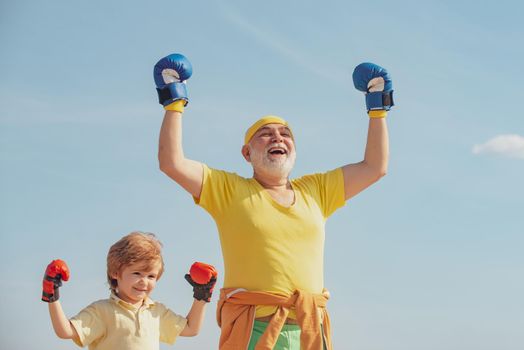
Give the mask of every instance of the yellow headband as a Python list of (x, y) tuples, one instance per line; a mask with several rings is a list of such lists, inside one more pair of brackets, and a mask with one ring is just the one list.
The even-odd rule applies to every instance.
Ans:
[(245, 134), (244, 145), (247, 145), (256, 132), (263, 126), (269, 124), (280, 124), (286, 126), (290, 131), (292, 134), (289, 124), (283, 119), (277, 116), (272, 115), (268, 115), (261, 118), (257, 121), (247, 130)]

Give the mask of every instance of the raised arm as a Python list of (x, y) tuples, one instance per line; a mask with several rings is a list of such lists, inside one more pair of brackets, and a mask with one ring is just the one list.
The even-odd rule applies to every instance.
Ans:
[(345, 196), (346, 200), (354, 196), (380, 179), (387, 172), (389, 148), (388, 143), (388, 132), (385, 118), (370, 118), (369, 123), (367, 140), (364, 158), (361, 162), (342, 166), (344, 176)]
[(58, 337), (64, 339), (71, 339), (77, 336), (76, 332), (63, 312), (59, 299), (59, 288), (62, 284), (62, 280), (67, 281), (70, 275), (68, 266), (65, 262), (59, 259), (55, 259), (47, 267), (44, 276), (43, 282), (42, 301), (47, 302), (52, 325), (55, 332)]
[(59, 301), (54, 301), (56, 302), (49, 303), (48, 306), (50, 316), (53, 328), (57, 336), (62, 339), (69, 339), (78, 338), (76, 331), (63, 311), (63, 310)]
[(159, 101), (164, 107), (166, 111), (160, 132), (158, 156), (160, 169), (163, 172), (180, 185), (193, 196), (198, 198), (201, 192), (203, 177), (203, 167), (201, 163), (186, 158), (183, 151), (182, 142), (182, 117), (184, 109), (188, 102), (186, 80), (192, 75), (192, 68), (190, 62), (183, 56), (179, 54), (173, 54), (163, 58), (155, 65), (154, 72), (154, 77), (159, 97)]
[(371, 63), (363, 63), (356, 67), (353, 76), (354, 85), (357, 89), (366, 93), (366, 105), (370, 119), (368, 129), (368, 133), (364, 159), (360, 163), (349, 164), (342, 167), (344, 177), (345, 193), (346, 200), (354, 196), (377, 181), (386, 174), (388, 165), (389, 153), (389, 140), (386, 120), (387, 112), (394, 104), (392, 97), (392, 83), (387, 71), (383, 68)]
[(185, 279), (190, 283), (193, 288), (193, 296), (194, 300), (191, 308), (186, 317), (187, 322), (186, 326), (179, 335), (188, 337), (197, 335), (201, 328), (205, 315), (206, 304), (210, 302), (218, 274), (214, 266), (200, 262), (196, 262), (191, 266), (189, 274), (185, 274)]
[(193, 196), (199, 198), (201, 193), (203, 178), (203, 167), (201, 163), (193, 160), (187, 159), (184, 154), (182, 144), (182, 113), (180, 112), (167, 110), (165, 114), (160, 133), (158, 155), (160, 170), (175, 181)]
[(186, 316), (187, 322), (185, 328), (180, 332), (180, 336), (187, 337), (192, 337), (198, 335), (202, 326), (205, 316), (205, 311), (207, 304), (207, 302), (200, 300), (195, 299), (190, 310)]

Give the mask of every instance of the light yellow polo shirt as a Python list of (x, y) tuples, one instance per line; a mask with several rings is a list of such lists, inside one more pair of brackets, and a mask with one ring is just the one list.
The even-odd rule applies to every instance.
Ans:
[[(324, 256), (325, 224), (328, 217), (337, 209), (345, 205), (343, 172), (340, 168), (325, 173), (313, 174), (290, 180), (295, 194), (295, 202), (289, 207), (284, 207), (275, 201), (263, 187), (253, 178), (245, 178), (236, 174), (210, 168), (204, 165), (204, 178), (202, 192), (196, 203), (211, 214), (216, 223), (219, 233), (225, 267), (224, 288), (244, 288), (251, 291), (265, 291), (289, 296), (297, 289), (320, 295), (324, 287), (323, 272)], [(258, 306), (256, 317), (266, 316), (274, 312), (275, 307), (264, 307)]]
[(161, 303), (155, 302), (148, 298), (142, 306), (138, 308), (122, 300), (112, 293), (109, 299), (101, 300), (93, 303), (84, 309), (70, 320), (79, 337), (73, 341), (81, 347), (88, 346), (88, 350), (158, 350), (161, 342), (173, 344), (180, 333), (186, 326), (187, 320), (183, 317), (176, 314)]

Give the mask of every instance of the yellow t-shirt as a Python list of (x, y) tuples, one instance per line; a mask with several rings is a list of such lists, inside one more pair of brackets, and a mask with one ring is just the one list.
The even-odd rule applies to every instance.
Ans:
[[(321, 174), (314, 174), (291, 180), (291, 184), (295, 194), (295, 200), (292, 206), (284, 207), (277, 203), (255, 179), (242, 177), (236, 174), (210, 168), (204, 165), (204, 178), (201, 196), (194, 201), (208, 211), (214, 219), (218, 228), (224, 261), (225, 273), (224, 287), (244, 288), (251, 291), (261, 290), (288, 296), (298, 289), (314, 293), (321, 293), (324, 287), (323, 274), (323, 260), (326, 219), (337, 209), (345, 205), (343, 174), (340, 168)], [(275, 307), (257, 307), (257, 318), (274, 313)]]
[(70, 320), (79, 337), (73, 341), (81, 347), (88, 345), (88, 350), (158, 350), (161, 342), (173, 344), (180, 333), (186, 326), (187, 320), (183, 317), (176, 314), (161, 303), (155, 302), (148, 298), (139, 309), (120, 299), (113, 293), (109, 299), (101, 300), (93, 303), (84, 309)]

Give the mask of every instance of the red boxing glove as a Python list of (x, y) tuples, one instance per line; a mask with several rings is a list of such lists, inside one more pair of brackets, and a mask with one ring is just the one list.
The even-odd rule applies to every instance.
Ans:
[(214, 266), (207, 264), (199, 262), (195, 262), (190, 269), (190, 275), (194, 282), (201, 284), (206, 284), (214, 277), (216, 278), (218, 274)]
[(199, 262), (195, 262), (190, 269), (190, 273), (185, 275), (185, 279), (193, 286), (194, 298), (198, 300), (203, 300), (207, 302), (210, 302), (213, 291), (217, 278), (218, 273), (215, 268), (211, 265)]
[(52, 261), (47, 267), (44, 275), (43, 284), (42, 301), (49, 302), (56, 302), (59, 298), (59, 288), (62, 284), (62, 280), (68, 281), (70, 276), (69, 269), (67, 265), (64, 261), (58, 259)]

